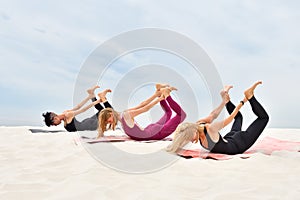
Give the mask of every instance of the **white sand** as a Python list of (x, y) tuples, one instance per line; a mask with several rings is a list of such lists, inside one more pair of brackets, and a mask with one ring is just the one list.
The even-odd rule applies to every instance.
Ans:
[[(0, 143), (0, 200), (20, 199), (37, 200), (46, 199), (84, 199), (88, 200), (99, 199), (156, 199), (236, 199), (240, 200), (255, 199), (286, 199), (291, 200), (300, 198), (300, 153), (283, 151), (275, 152), (270, 156), (258, 153), (248, 159), (235, 158), (230, 160), (223, 161), (192, 159), (181, 158), (170, 166), (153, 173), (143, 174), (131, 174), (119, 172), (103, 165), (93, 158), (82, 145), (75, 145), (74, 140), (78, 135), (74, 133), (61, 132), (57, 133), (38, 133), (32, 134), (27, 127), (0, 127), (1, 138)], [(123, 143), (113, 143), (121, 149), (133, 152), (143, 147), (148, 152), (167, 145), (170, 142), (146, 143), (130, 142)], [(294, 141), (300, 141), (300, 130), (294, 129), (267, 129), (263, 134), (282, 139)]]

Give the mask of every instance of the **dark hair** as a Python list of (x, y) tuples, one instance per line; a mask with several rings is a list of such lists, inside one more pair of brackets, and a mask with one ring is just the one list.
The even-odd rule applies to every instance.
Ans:
[(45, 119), (44, 120), (45, 124), (49, 127), (53, 124), (53, 114), (55, 113), (51, 112), (45, 112), (47, 113), (43, 113), (42, 115)]

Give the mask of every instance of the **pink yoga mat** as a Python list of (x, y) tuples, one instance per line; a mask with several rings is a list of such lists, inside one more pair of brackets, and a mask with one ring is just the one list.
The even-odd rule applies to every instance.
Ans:
[(223, 160), (227, 160), (236, 157), (244, 158), (248, 158), (255, 153), (258, 152), (268, 155), (270, 155), (275, 151), (281, 151), (285, 150), (286, 151), (299, 152), (300, 150), (300, 142), (296, 142), (283, 140), (278, 139), (267, 136), (261, 140), (257, 141), (253, 146), (244, 153), (242, 154), (232, 155), (222, 154), (203, 152), (200, 149), (196, 150), (183, 150), (178, 153), (178, 155), (179, 155), (186, 158), (199, 158), (208, 159)]
[(98, 139), (92, 138), (90, 138), (82, 136), (81, 139), (86, 140), (88, 140), (84, 142), (91, 144), (105, 142), (122, 142), (132, 140), (129, 137), (124, 135), (125, 136), (106, 136)]
[[(81, 136), (81, 140), (82, 140), (87, 143), (92, 144), (104, 142), (119, 142), (132, 141), (136, 141), (125, 135), (121, 136), (105, 136), (99, 139), (92, 138), (83, 136)], [(165, 138), (161, 140), (151, 140), (139, 141), (137, 142), (150, 143), (158, 141), (172, 141), (172, 138)]]

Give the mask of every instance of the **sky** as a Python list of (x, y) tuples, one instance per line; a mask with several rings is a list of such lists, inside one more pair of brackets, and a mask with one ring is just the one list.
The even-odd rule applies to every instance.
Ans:
[[(83, 65), (92, 53), (105, 42), (121, 34), (134, 30), (146, 28), (156, 28), (170, 30), (183, 35), (195, 42), (204, 50), (213, 62), (223, 84), (231, 84), (235, 87), (231, 91), (231, 101), (238, 102), (242, 99), (243, 91), (257, 80), (263, 80), (263, 85), (258, 88), (255, 94), (270, 115), (269, 128), (300, 128), (300, 124), (298, 119), (300, 94), (297, 89), (300, 84), (299, 74), (300, 70), (300, 26), (299, 1), (293, 0), (280, 1), (276, 0), (231, 0), (223, 1), (219, 0), (205, 1), (200, 0), (182, 1), (173, 1), (169, 0), (159, 1), (129, 0), (118, 1), (114, 0), (60, 1), (56, 0), (48, 1), (12, 1), (0, 1), (0, 89), (1, 93), (0, 104), (0, 126), (43, 126), (42, 113), (46, 111), (54, 111), (58, 113), (71, 108), (78, 102), (74, 97), (75, 86)], [(204, 78), (194, 77), (191, 65), (177, 56), (164, 51), (144, 49), (140, 51), (128, 53), (111, 63), (104, 77), (99, 76), (101, 88), (113, 87), (114, 91), (108, 99), (118, 94), (118, 85), (113, 85), (131, 70), (133, 71), (142, 65), (153, 65), (167, 66), (169, 70), (174, 69), (191, 87), (194, 93), (174, 92), (176, 97), (188, 111), (189, 120), (194, 120), (198, 117), (205, 116), (213, 108)], [(130, 107), (148, 96), (153, 92), (149, 84), (136, 85), (133, 91), (128, 91), (131, 95), (126, 101)], [(245, 122), (250, 124), (253, 117), (249, 106), (241, 110), (246, 117)], [(191, 105), (184, 100), (196, 95), (198, 111), (191, 113), (196, 104)], [(125, 99), (112, 101), (120, 109), (126, 109), (117, 105)], [(173, 76), (165, 79), (176, 85)], [(133, 74), (131, 79), (134, 84), (136, 78)], [(86, 95), (84, 90), (82, 96)]]

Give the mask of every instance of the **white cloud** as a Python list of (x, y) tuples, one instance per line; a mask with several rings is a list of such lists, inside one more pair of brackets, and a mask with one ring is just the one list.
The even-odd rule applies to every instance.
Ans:
[[(91, 53), (104, 41), (120, 33), (137, 28), (148, 27), (159, 27), (173, 30), (186, 35), (201, 45), (216, 64), (224, 83), (232, 83), (235, 87), (232, 93), (232, 99), (236, 101), (240, 98), (244, 89), (257, 79), (262, 79), (265, 84), (257, 92), (272, 114), (271, 123), (274, 127), (287, 127), (298, 126), (297, 117), (299, 111), (298, 100), (300, 96), (297, 92), (285, 92), (299, 85), (299, 59), (300, 39), (298, 22), (300, 18), (298, 10), (299, 2), (290, 0), (286, 1), (231, 0), (227, 1), (163, 1), (159, 2), (138, 0), (120, 2), (108, 1), (48, 1), (39, 2), (33, 1), (9, 1), (1, 3), (0, 12), (0, 75), (0, 88), (6, 92), (12, 90), (17, 91), (14, 97), (25, 98), (40, 97), (41, 93), (46, 90), (41, 100), (46, 105), (60, 109), (71, 104), (74, 84), (81, 66)], [(129, 54), (120, 64), (136, 66), (153, 61), (143, 55), (137, 57), (133, 54)], [(122, 76), (123, 69), (118, 67), (110, 70), (108, 75), (114, 77)], [(175, 66), (172, 59), (165, 58), (166, 64)], [(61, 101), (55, 103), (50, 101), (50, 96)], [(40, 113), (40, 108), (34, 108), (36, 113)], [(109, 80), (102, 86), (109, 87)], [(281, 113), (290, 120), (283, 120)], [(191, 80), (191, 84), (195, 85), (197, 80)], [(13, 105), (6, 105), (13, 110)], [(40, 104), (33, 100), (32, 104)], [(29, 92), (31, 96), (25, 96)], [(25, 104), (30, 107), (30, 103)]]

